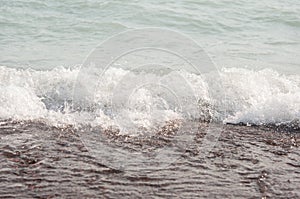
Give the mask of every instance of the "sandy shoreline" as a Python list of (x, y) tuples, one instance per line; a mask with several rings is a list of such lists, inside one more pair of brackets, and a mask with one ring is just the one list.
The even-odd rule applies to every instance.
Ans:
[[(153, 169), (147, 174), (139, 172), (139, 164), (134, 171), (124, 171), (112, 169), (102, 164), (90, 154), (81, 141), (79, 136), (80, 132), (75, 132), (70, 129), (57, 129), (38, 123), (19, 123), (7, 122), (0, 125), (0, 198), (121, 198), (147, 198), (162, 197), (197, 198), (201, 197), (214, 198), (234, 197), (239, 198), (300, 198), (300, 192), (300, 133), (292, 133), (276, 132), (271, 129), (255, 127), (235, 126), (230, 125), (224, 126), (218, 142), (212, 150), (205, 158), (201, 158), (198, 151), (188, 150), (182, 153), (180, 159), (163, 169)], [(118, 146), (137, 150), (139, 146), (147, 145), (144, 141), (135, 139), (133, 143), (127, 142), (122, 146), (122, 139), (116, 139), (112, 136), (108, 139), (113, 139)], [(201, 129), (197, 134), (195, 145), (201, 143)], [(149, 143), (159, 146), (158, 142), (154, 141)]]

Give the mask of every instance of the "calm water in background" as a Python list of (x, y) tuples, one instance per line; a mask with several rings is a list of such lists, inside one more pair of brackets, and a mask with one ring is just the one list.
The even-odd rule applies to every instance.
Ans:
[(71, 67), (81, 64), (90, 51), (102, 41), (116, 33), (134, 28), (151, 27), (161, 27), (173, 29), (186, 34), (198, 42), (210, 55), (214, 59), (219, 60), (221, 66), (227, 60), (238, 60), (226, 65), (234, 64), (243, 67), (248, 60), (260, 61), (255, 67), (263, 67), (267, 64), (275, 64), (285, 72), (299, 72), (300, 62), (299, 58), (300, 46), (300, 2), (296, 0), (279, 1), (265, 0), (260, 1), (206, 0), (173, 1), (161, 0), (152, 2), (148, 1), (111, 1), (79, 0), (71, 1), (67, 0), (61, 1), (18, 0), (14, 1), (2, 0), (0, 8), (0, 25), (1, 29), (0, 38), (0, 64), (5, 66), (14, 67), (41, 69), (49, 69), (59, 66)]

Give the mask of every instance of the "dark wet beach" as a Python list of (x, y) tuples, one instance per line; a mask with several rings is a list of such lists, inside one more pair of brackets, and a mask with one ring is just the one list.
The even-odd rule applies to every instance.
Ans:
[[(7, 198), (151, 198), (262, 198), (300, 198), (300, 134), (296, 132), (292, 133), (277, 132), (259, 127), (234, 126), (228, 125), (224, 127), (217, 143), (210, 153), (203, 158), (197, 150), (193, 150), (194, 146), (183, 152), (178, 160), (163, 168), (152, 168), (146, 172), (139, 172), (140, 166), (136, 164), (136, 169), (123, 171), (107, 167), (89, 153), (80, 139), (79, 132), (75, 132), (71, 129), (58, 129), (39, 123), (18, 123), (5, 121), (1, 123), (0, 131), (1, 135), (0, 144), (1, 153), (0, 172), (0, 198)], [(135, 138), (135, 143), (125, 142), (122, 146), (123, 138), (116, 138), (111, 134), (108, 138), (118, 147), (124, 147), (135, 150), (144, 145), (149, 147), (159, 142), (149, 140), (145, 142)], [(197, 132), (195, 146), (201, 143), (201, 129)], [(163, 142), (168, 142), (166, 137)]]

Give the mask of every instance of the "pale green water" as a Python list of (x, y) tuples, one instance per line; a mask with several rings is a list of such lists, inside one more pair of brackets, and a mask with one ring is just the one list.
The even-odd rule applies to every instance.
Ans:
[[(255, 1), (242, 0), (238, 1), (231, 0), (147, 1), (122, 1), (70, 0), (59, 1), (19, 0), (0, 0), (0, 106), (0, 119), (43, 119), (51, 123), (76, 124), (90, 118), (83, 115), (77, 119), (77, 113), (68, 114), (68, 107), (74, 98), (73, 89), (78, 77), (79, 67), (94, 48), (106, 39), (117, 33), (137, 28), (152, 27), (166, 28), (183, 33), (200, 44), (220, 70), (219, 76), (207, 74), (206, 79), (192, 74), (179, 73), (194, 87), (190, 94), (197, 93), (198, 99), (207, 101), (200, 106), (201, 110), (216, 117), (217, 121), (234, 123), (275, 124), (288, 123), (298, 121), (300, 117), (300, 5), (299, 0), (273, 1), (269, 0)], [(103, 113), (99, 120), (95, 121), (95, 125), (111, 125), (107, 118), (114, 120), (109, 99), (112, 94), (120, 93), (114, 90), (125, 83), (121, 81), (125, 73), (122, 69), (110, 68), (105, 76), (90, 94), (98, 97), (79, 102), (79, 108), (95, 103)], [(169, 103), (159, 103), (162, 98), (155, 99), (144, 89), (139, 90), (147, 78), (152, 78), (151, 74), (135, 78), (136, 84), (128, 80), (128, 85), (136, 85), (138, 91), (132, 99), (137, 99), (136, 103), (141, 103), (141, 114), (131, 113), (133, 118), (138, 119), (142, 126), (155, 126), (143, 117), (150, 114), (144, 110), (150, 110), (154, 107), (164, 107), (166, 119), (178, 118), (168, 112), (181, 114), (174, 100)], [(184, 84), (173, 76), (168, 83), (176, 89)], [(94, 83), (90, 77), (79, 79), (85, 81), (84, 91)], [(140, 66), (153, 60), (146, 52), (145, 57), (141, 56)], [(179, 93), (184, 98), (195, 99), (188, 96), (189, 85)], [(126, 68), (130, 63), (125, 59), (119, 66)], [(76, 94), (85, 100), (83, 93), (76, 90)], [(189, 45), (186, 49), (180, 47), (180, 51), (190, 51)], [(133, 64), (137, 65), (138, 59), (133, 58)], [(180, 65), (185, 70), (184, 66), (177, 62), (173, 65)], [(113, 45), (112, 49), (117, 49), (119, 45)], [(126, 76), (130, 80), (136, 76)], [(159, 122), (165, 120), (154, 117)], [(221, 93), (226, 93), (227, 100)]]
[[(105, 39), (115, 33), (135, 28), (148, 27), (158, 27), (169, 28), (186, 34), (197, 41), (210, 55), (213, 59), (218, 60), (222, 64), (224, 60), (245, 60), (259, 61), (265, 64), (272, 64), (279, 65), (283, 71), (299, 71), (300, 63), (300, 2), (296, 0), (278, 1), (265, 0), (259, 1), (209, 0), (169, 1), (165, 0), (155, 1), (119, 1), (71, 0), (58, 1), (22, 0), (1, 0), (0, 11), (0, 48), (1, 52), (0, 65), (25, 68), (30, 67), (37, 69), (45, 69), (60, 66), (71, 66), (79, 65), (92, 49)], [(234, 61), (234, 65), (239, 65), (239, 61)]]

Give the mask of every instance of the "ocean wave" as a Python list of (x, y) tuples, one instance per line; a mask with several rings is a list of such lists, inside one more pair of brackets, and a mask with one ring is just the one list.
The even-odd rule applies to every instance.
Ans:
[[(194, 113), (185, 113), (169, 101), (158, 96), (153, 96), (146, 88), (140, 89), (131, 96), (134, 100), (131, 105), (135, 108), (124, 108), (116, 112), (124, 117), (130, 118), (130, 122), (122, 125), (128, 127), (135, 126), (131, 132), (145, 130), (156, 131), (172, 121), (182, 121), (188, 119), (235, 124), (262, 125), (291, 125), (295, 128), (299, 128), (300, 110), (300, 75), (283, 75), (272, 69), (252, 70), (241, 68), (224, 68), (218, 72), (215, 72), (199, 75), (189, 73), (185, 71), (172, 71), (167, 74), (169, 83), (176, 84), (174, 74), (180, 74), (188, 83), (192, 90), (199, 108), (196, 115), (190, 116)], [(73, 88), (80, 68), (73, 69), (61, 67), (46, 71), (40, 71), (28, 69), (17, 69), (1, 66), (0, 71), (0, 120), (38, 120), (54, 126), (65, 126), (72, 125), (77, 127), (82, 125), (97, 126), (104, 128), (118, 128), (120, 116), (111, 113), (112, 109), (119, 106), (112, 105), (110, 100), (118, 83), (129, 71), (119, 68), (111, 68), (106, 71), (106, 75), (101, 79), (92, 99), (93, 109), (76, 109), (72, 108)], [(143, 74), (142, 79), (157, 74)], [(135, 77), (141, 74), (130, 74)], [(92, 104), (89, 102), (82, 101), (82, 103)]]

